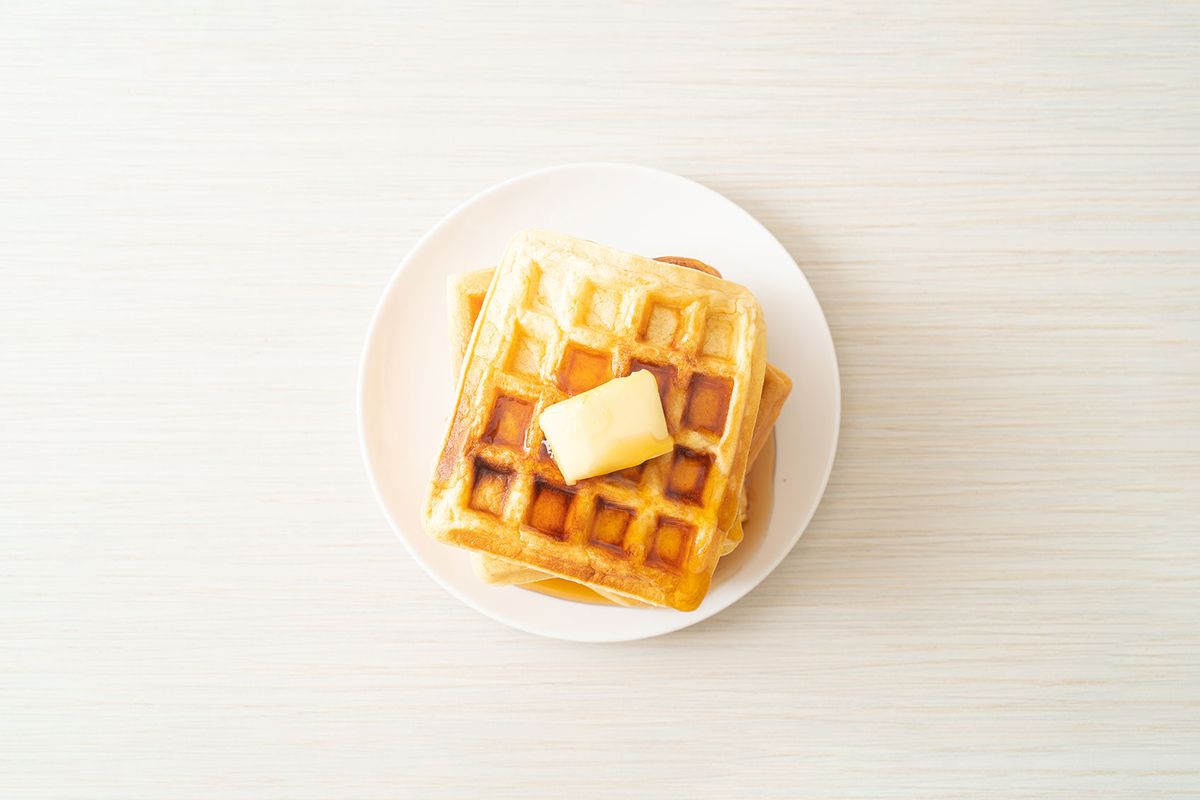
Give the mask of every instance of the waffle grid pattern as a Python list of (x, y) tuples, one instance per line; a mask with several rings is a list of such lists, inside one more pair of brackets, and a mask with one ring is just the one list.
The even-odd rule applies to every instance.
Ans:
[[(488, 301), (502, 304), (494, 314), (485, 306), (479, 339), (473, 352), (455, 422), (463, 444), (456, 477), (463, 488), (456, 501), (460, 529), (470, 527), (490, 532), (481, 549), (515, 559), (531, 547), (542, 555), (533, 565), (663, 603), (681, 577), (711, 570), (736, 506), (741, 477), (730, 483), (730, 472), (744, 432), (734, 413), (747, 406), (746, 364), (737, 362), (736, 354), (753, 350), (751, 321), (722, 290), (659, 281), (627, 286), (618, 292), (591, 276), (585, 265), (567, 257), (548, 270), (530, 258), (507, 266), (515, 275), (501, 276), (519, 289)], [(537, 418), (546, 406), (640, 368), (647, 368), (657, 377), (675, 450), (636, 468), (566, 486), (554, 462), (544, 450)], [(459, 530), (458, 543), (479, 547), (469, 532)]]

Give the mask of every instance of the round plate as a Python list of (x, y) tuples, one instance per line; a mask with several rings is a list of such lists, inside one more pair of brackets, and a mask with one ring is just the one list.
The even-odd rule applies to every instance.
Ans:
[[(832, 339), (819, 303), (794, 260), (761, 224), (733, 202), (700, 184), (669, 173), (634, 165), (585, 163), (553, 167), (514, 178), (477, 195), (443, 219), (417, 243), (391, 279), (372, 320), (361, 363), (358, 392), (360, 442), (374, 490), (392, 527), (417, 561), (452, 594), (493, 619), (535, 634), (576, 641), (624, 641), (664, 634), (692, 625), (725, 609), (760, 583), (794, 546), (816, 509), (834, 461), (840, 417), (840, 384)], [(473, 574), (467, 552), (437, 542), (421, 529), (421, 508), (454, 394), (448, 331), (446, 278), (453, 273), (495, 265), (513, 233), (526, 227), (555, 230), (646, 256), (677, 255), (697, 258), (718, 268), (726, 278), (747, 286), (761, 302), (769, 330), (768, 359), (791, 377), (795, 385), (776, 427), (774, 485), (781, 488), (771, 501), (771, 453), (765, 452), (751, 478), (751, 515), (743, 544), (720, 562), (709, 593), (699, 609), (688, 614), (666, 609), (630, 609), (566, 601), (510, 586), (485, 585)]]

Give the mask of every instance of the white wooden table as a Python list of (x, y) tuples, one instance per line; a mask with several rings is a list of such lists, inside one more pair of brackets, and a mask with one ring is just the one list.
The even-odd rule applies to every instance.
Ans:
[[(4, 3), (0, 27), (0, 798), (332, 798), (459, 797), (1184, 798), (1200, 793), (1200, 6), (1175, 3), (943, 3), (900, 12), (896, 3), (800, 8), (773, 3), (575, 4), (176, 4)], [(675, 636), (623, 646), (569, 645), (512, 632), (460, 605), (423, 574), (389, 532), (368, 489), (354, 434), (354, 378), (359, 350), (376, 297), (406, 249), (448, 209), (488, 184), (541, 165), (580, 160), (636, 161), (679, 172), (721, 190), (765, 221), (801, 263), (825, 307), (840, 352), (845, 396), (841, 451), (824, 504), (794, 553), (764, 585), (725, 614)]]

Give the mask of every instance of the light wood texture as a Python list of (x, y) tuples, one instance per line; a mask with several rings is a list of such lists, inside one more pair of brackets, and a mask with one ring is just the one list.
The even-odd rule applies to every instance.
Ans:
[[(1195, 798), (1200, 780), (1200, 6), (1176, 3), (779, 4), (562, 4), (3, 4), (0, 20), (0, 795), (6, 798), (783, 797), (858, 798)], [(632, 160), (683, 173), (727, 194), (769, 225), (801, 263), (826, 309), (842, 362), (845, 413), (840, 454), (823, 506), (795, 551), (765, 584), (722, 616), (674, 636), (623, 646), (569, 645), (509, 631), (457, 603), (422, 573), (388, 531), (365, 480), (354, 433), (354, 372), (370, 312), (393, 267), (426, 228), (477, 189), (534, 167), (574, 160)]]

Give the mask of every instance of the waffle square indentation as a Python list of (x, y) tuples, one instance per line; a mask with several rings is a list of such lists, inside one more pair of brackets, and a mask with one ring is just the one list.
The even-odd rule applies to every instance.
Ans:
[(704, 336), (701, 348), (701, 354), (727, 361), (732, 361), (737, 341), (737, 330), (734, 318), (727, 314), (715, 314), (709, 316), (706, 322)]
[(680, 328), (680, 312), (678, 308), (656, 302), (651, 302), (643, 318), (638, 338), (644, 341), (661, 346), (670, 346)]
[(612, 358), (608, 353), (584, 347), (574, 343), (568, 343), (566, 347), (556, 373), (557, 384), (566, 394), (573, 395), (586, 391), (606, 382), (612, 378)]
[(646, 563), (651, 566), (675, 572), (679, 571), (687, 557), (695, 532), (694, 526), (682, 521), (667, 517), (658, 517), (651, 544), (647, 554)]
[(706, 487), (713, 460), (711, 455), (677, 446), (674, 450), (666, 487), (666, 494), (670, 497), (695, 505), (703, 505)]
[(493, 405), (489, 421), (481, 437), (482, 441), (523, 451), (527, 432), (533, 415), (534, 405), (532, 401), (504, 395), (498, 395)]
[(574, 491), (538, 478), (534, 485), (533, 494), (527, 515), (526, 523), (540, 533), (558, 541), (567, 540), (576, 495)]
[(541, 375), (541, 365), (544, 357), (546, 346), (545, 341), (519, 326), (515, 330), (513, 343), (509, 353), (508, 362), (508, 370), (514, 373), (536, 378)]
[(476, 459), (469, 503), (470, 508), (499, 517), (501, 516), (512, 478), (512, 471), (489, 463), (481, 459)]
[(597, 501), (589, 538), (590, 544), (621, 554), (626, 554), (625, 539), (626, 534), (633, 517), (633, 510), (599, 497)]
[(620, 309), (621, 296), (614, 290), (597, 287), (591, 291), (587, 301), (586, 312), (584, 317), (585, 323), (591, 326), (611, 331), (615, 329)]
[(631, 486), (639, 485), (643, 477), (645, 464), (644, 463), (606, 474), (604, 478), (620, 485)]
[(684, 425), (692, 429), (705, 431), (720, 437), (724, 431), (732, 392), (732, 382), (728, 378), (699, 374), (693, 375), (689, 384), (687, 403), (684, 414)]

